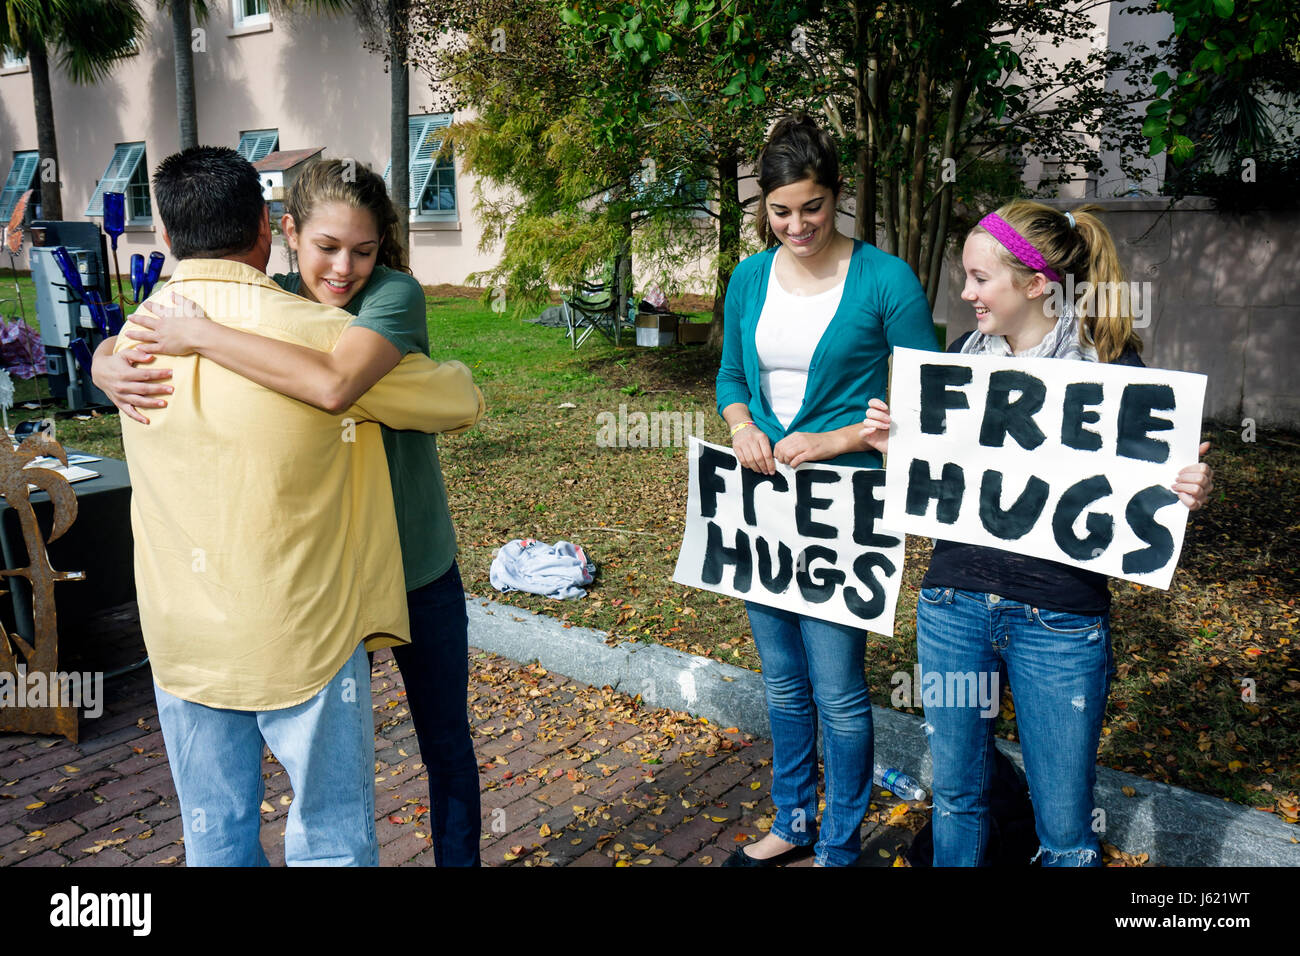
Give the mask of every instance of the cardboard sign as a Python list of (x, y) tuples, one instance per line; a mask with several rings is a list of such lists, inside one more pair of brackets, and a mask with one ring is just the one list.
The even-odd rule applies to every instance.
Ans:
[(772, 477), (742, 467), (731, 449), (690, 437), (690, 472), (686, 526), (673, 581), (883, 634), (891, 634), (904, 557), (904, 536), (883, 529), (879, 521), (883, 509), (884, 471), (811, 463), (793, 469), (779, 463)]
[(1204, 375), (1073, 360), (1000, 358), (896, 349), (893, 354), (885, 523), (907, 533), (1016, 551), (1167, 590), (1180, 553), (1189, 511), (1170, 489), (1181, 469), (1197, 462), (1205, 381)]

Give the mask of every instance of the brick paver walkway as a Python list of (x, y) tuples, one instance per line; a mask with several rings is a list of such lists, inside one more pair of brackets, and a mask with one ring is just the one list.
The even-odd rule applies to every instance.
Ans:
[[(483, 791), (482, 853), (485, 865), (544, 866), (718, 866), (736, 847), (760, 837), (770, 822), (771, 744), (679, 713), (643, 708), (632, 698), (482, 652), (473, 652), (468, 698)], [(166, 866), (184, 863), (181, 820), (157, 719), (149, 670), (145, 668), (107, 682), (103, 716), (82, 722), (82, 740), (75, 746), (60, 738), (0, 733), (0, 866)], [(427, 832), (427, 786), (399, 675), (387, 651), (375, 656), (372, 672), (376, 726), (376, 812), (382, 865), (431, 866), (434, 858)], [(96, 623), (93, 653), (69, 647), (60, 666), (66, 670), (108, 669), (143, 655), (135, 607), (121, 607)], [(892, 865), (925, 815), (877, 792), (863, 829), (864, 850), (860, 865)], [(272, 864), (283, 864), (283, 825), (292, 797), (286, 772), (267, 754), (262, 840)]]

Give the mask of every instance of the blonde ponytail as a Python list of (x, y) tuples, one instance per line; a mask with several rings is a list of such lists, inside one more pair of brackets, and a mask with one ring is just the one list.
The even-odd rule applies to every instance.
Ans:
[(1102, 362), (1113, 362), (1130, 346), (1140, 352), (1142, 342), (1133, 329), (1133, 308), (1128, 281), (1111, 234), (1095, 214), (1100, 207), (1088, 205), (1072, 211), (1086, 254), (1083, 277), (1091, 286), (1075, 305), (1080, 318), (1081, 338), (1092, 343)]

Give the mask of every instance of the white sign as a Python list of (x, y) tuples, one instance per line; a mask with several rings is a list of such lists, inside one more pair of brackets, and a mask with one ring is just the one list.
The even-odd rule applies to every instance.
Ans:
[(891, 634), (904, 557), (904, 536), (884, 530), (878, 522), (883, 510), (884, 471), (810, 462), (793, 469), (777, 462), (775, 475), (768, 476), (742, 467), (731, 449), (690, 438), (690, 472), (686, 526), (673, 581), (882, 634)]
[(1204, 375), (1085, 361), (1005, 358), (927, 352), (902, 348), (894, 350), (890, 404), (891, 423), (884, 522), (907, 533), (1015, 551), (1166, 589), (1181, 551), (1188, 511), (1170, 488), (1181, 469), (1197, 462), (1205, 381)]

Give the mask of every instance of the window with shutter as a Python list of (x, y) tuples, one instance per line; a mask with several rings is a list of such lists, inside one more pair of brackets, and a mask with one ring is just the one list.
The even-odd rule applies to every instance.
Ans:
[[(409, 146), (410, 150), (408, 204), (415, 220), (453, 220), (457, 218), (457, 208), (454, 159), (436, 156), (442, 145), (442, 131), (452, 124), (452, 114), (445, 113), (410, 117), (408, 123)], [(385, 182), (391, 194), (391, 159), (384, 173)]]
[(37, 151), (16, 152), (0, 196), (0, 223), (7, 223), (23, 193), (32, 187), (39, 161), (39, 155)]
[(103, 176), (99, 181), (84, 214), (88, 216), (103, 216), (103, 193), (108, 192), (120, 192), (127, 195), (127, 220), (134, 222), (143, 222), (151, 220), (151, 208), (147, 175), (148, 167), (145, 157), (145, 143), (118, 144)]
[(273, 129), (255, 130), (243, 132), (236, 150), (251, 162), (256, 162), (262, 159), (279, 148), (278, 130)]

